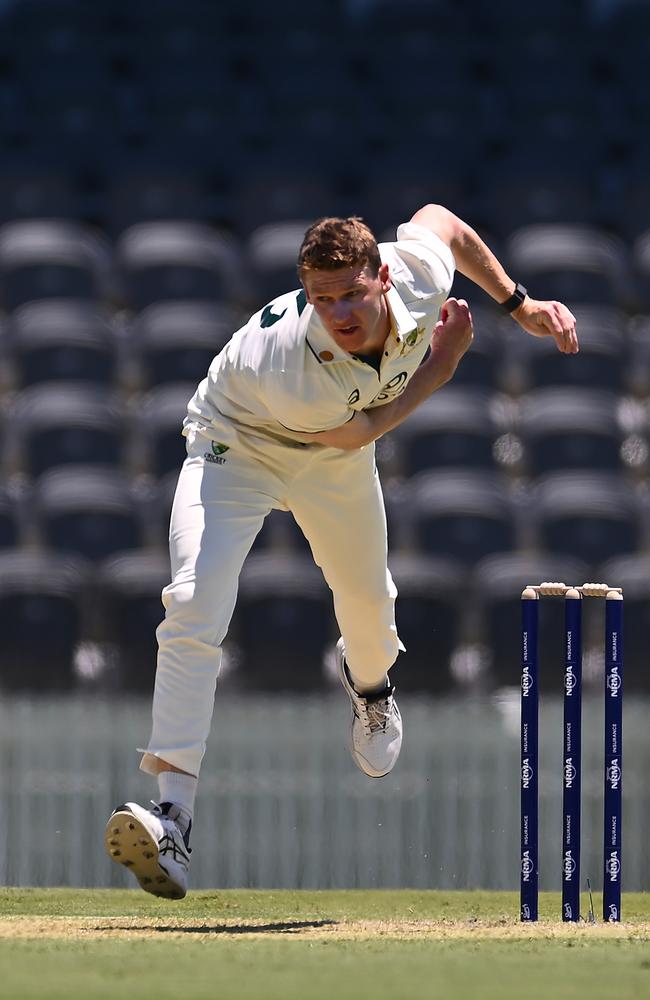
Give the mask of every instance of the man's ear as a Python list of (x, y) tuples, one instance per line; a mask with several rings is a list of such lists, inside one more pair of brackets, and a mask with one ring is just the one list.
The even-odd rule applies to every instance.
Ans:
[(381, 284), (381, 289), (384, 293), (388, 291), (392, 284), (388, 263), (381, 263), (378, 274)]

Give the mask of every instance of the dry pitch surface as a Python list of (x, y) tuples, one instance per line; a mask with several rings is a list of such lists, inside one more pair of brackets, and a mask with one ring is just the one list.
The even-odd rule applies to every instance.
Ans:
[(146, 921), (139, 917), (39, 917), (19, 916), (0, 918), (0, 939), (106, 940), (113, 938), (160, 938), (164, 935), (179, 938), (190, 935), (208, 940), (216, 936), (257, 938), (275, 934), (305, 940), (376, 940), (381, 938), (395, 940), (420, 939), (439, 940), (508, 940), (512, 941), (565, 940), (585, 941), (600, 938), (604, 940), (650, 941), (650, 922), (622, 923), (614, 926), (601, 923), (564, 924), (559, 922), (543, 921), (534, 926), (521, 924), (515, 921), (381, 920), (248, 921), (244, 924), (236, 920), (193, 921), (174, 918), (151, 918)]

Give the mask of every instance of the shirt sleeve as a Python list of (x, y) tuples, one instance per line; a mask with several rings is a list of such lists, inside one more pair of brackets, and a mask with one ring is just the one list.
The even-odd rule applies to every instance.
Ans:
[(265, 403), (272, 417), (287, 430), (306, 433), (314, 433), (333, 429), (344, 424), (354, 416), (354, 411), (336, 383), (317, 374), (302, 373), (298, 374), (271, 371), (262, 376), (262, 386)]
[(426, 227), (412, 222), (400, 224), (397, 230), (397, 242), (393, 245), (395, 253), (401, 258), (406, 266), (413, 273), (413, 281), (409, 283), (415, 296), (419, 298), (426, 297), (447, 296), (452, 286), (455, 270), (455, 260), (449, 247), (434, 233)]

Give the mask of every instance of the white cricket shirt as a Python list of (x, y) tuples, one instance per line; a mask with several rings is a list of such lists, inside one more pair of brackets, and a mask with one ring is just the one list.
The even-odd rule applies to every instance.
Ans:
[(295, 441), (297, 434), (329, 430), (347, 422), (356, 411), (383, 404), (401, 394), (426, 353), (441, 306), (450, 292), (455, 268), (454, 257), (445, 243), (425, 227), (407, 222), (398, 227), (396, 242), (378, 244), (382, 261), (388, 264), (393, 286), (385, 293), (392, 324), (378, 370), (340, 348), (327, 332), (302, 289), (281, 295), (253, 316), (245, 326), (236, 332), (214, 361), (189, 404), (183, 432), (197, 428), (220, 442), (229, 423), (241, 431)]

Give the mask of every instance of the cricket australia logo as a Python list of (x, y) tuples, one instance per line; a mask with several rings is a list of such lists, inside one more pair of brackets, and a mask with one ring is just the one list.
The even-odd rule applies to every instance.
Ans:
[(404, 339), (403, 345), (400, 352), (400, 357), (412, 350), (421, 339), (426, 329), (418, 327), (410, 332)]
[(204, 459), (211, 464), (223, 465), (226, 460), (223, 456), (225, 452), (229, 451), (229, 447), (221, 442), (211, 441), (211, 452), (204, 452)]

